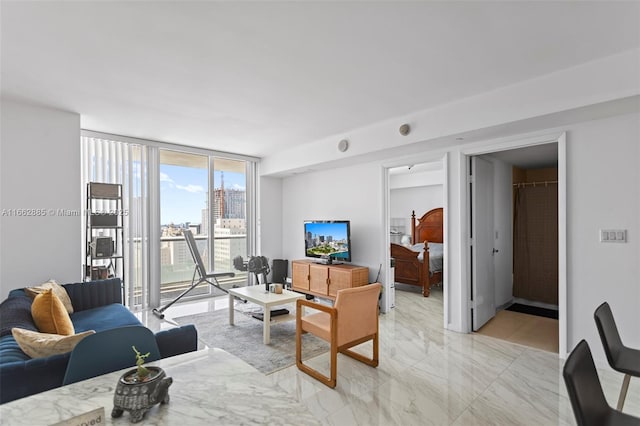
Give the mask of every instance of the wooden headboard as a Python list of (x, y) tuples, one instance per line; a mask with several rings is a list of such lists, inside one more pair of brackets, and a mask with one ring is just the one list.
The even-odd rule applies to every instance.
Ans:
[(426, 241), (438, 243), (443, 243), (443, 208), (438, 208), (430, 210), (426, 213), (416, 222), (415, 211), (413, 211), (411, 220), (412, 226), (412, 244), (422, 243), (422, 242)]

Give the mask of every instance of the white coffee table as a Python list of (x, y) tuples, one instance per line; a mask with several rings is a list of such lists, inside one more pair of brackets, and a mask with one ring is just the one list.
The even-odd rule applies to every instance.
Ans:
[(306, 295), (283, 289), (281, 294), (272, 293), (265, 291), (265, 285), (259, 285), (237, 288), (228, 289), (229, 303), (229, 324), (234, 326), (234, 301), (235, 297), (252, 302), (262, 307), (264, 311), (263, 322), (263, 344), (270, 344), (270, 337), (271, 307), (288, 303), (294, 302), (298, 299), (305, 298)]

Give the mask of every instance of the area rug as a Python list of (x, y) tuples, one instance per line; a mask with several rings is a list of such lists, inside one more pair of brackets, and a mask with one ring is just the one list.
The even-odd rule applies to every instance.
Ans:
[[(226, 309), (174, 318), (180, 325), (194, 324), (198, 332), (198, 337), (208, 346), (222, 349), (240, 358), (260, 371), (265, 374), (270, 374), (295, 364), (295, 345), (296, 324), (295, 320), (279, 322), (272, 322), (270, 333), (271, 342), (267, 345), (263, 345), (263, 322), (250, 316), (250, 312), (244, 313), (236, 310), (234, 316), (234, 326), (229, 325), (228, 313)], [(329, 351), (329, 345), (325, 342), (306, 333), (302, 337), (303, 347), (303, 360), (309, 359)]]

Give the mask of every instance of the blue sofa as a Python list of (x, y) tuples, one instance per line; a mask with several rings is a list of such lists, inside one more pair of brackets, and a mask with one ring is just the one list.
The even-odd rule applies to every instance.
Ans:
[[(11, 290), (8, 298), (0, 304), (0, 404), (62, 386), (64, 376), (71, 353), (32, 359), (21, 350), (11, 333), (11, 328), (16, 327), (37, 331), (31, 315), (31, 300), (22, 289)], [(119, 278), (82, 283), (76, 283), (63, 285), (70, 297), (74, 310), (70, 317), (76, 333), (91, 330), (100, 331), (124, 326), (143, 325), (122, 303), (122, 286)], [(162, 358), (197, 350), (197, 331), (192, 324), (159, 332), (155, 334)]]

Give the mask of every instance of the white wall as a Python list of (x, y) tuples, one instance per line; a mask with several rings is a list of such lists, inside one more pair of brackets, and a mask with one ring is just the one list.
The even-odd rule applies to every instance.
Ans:
[(390, 192), (390, 212), (391, 218), (402, 218), (406, 235), (411, 235), (411, 214), (414, 210), (418, 219), (425, 213), (432, 209), (443, 206), (443, 185), (426, 185), (418, 187), (392, 189)]
[[(9, 290), (40, 283), (52, 277), (62, 283), (79, 281), (82, 275), (81, 240), (81, 216), (65, 216), (58, 214), (58, 209), (81, 212), (82, 206), (80, 182), (80, 116), (74, 113), (38, 107), (2, 100), (1, 104), (0, 159), (0, 208), (3, 213), (0, 219), (0, 290), (1, 298), (5, 298)], [(15, 216), (11, 213), (15, 209), (41, 209), (42, 215)]]
[[(445, 176), (440, 163), (438, 163), (436, 167), (440, 167), (440, 169), (413, 173), (390, 173), (389, 180), (389, 185), (390, 189), (409, 188), (409, 187), (424, 186), (426, 184), (430, 185), (443, 184)], [(431, 162), (426, 164), (432, 164)]]
[(303, 224), (304, 220), (351, 220), (352, 264), (369, 267), (369, 281), (375, 280), (379, 265), (382, 261), (380, 240), (383, 234), (384, 225), (382, 209), (383, 196), (382, 191), (381, 166), (370, 163), (358, 166), (303, 174), (283, 179), (283, 202), (286, 207), (282, 213), (282, 222), (283, 232), (282, 236), (284, 257), (293, 260), (305, 258)]
[[(640, 182), (637, 164), (640, 160), (640, 114), (634, 113), (570, 125), (560, 128), (538, 130), (538, 135), (567, 130), (567, 140), (568, 292), (568, 349), (572, 349), (580, 339), (587, 338), (599, 364), (607, 365), (593, 320), (593, 312), (598, 304), (605, 300), (610, 301), (624, 341), (631, 346), (640, 347), (640, 334), (636, 329), (640, 321), (640, 288), (638, 284), (640, 251), (637, 235), (640, 230), (640, 194), (635, 183)], [(300, 258), (303, 253), (302, 221), (306, 219), (351, 218), (354, 244), (354, 263), (376, 268), (385, 253), (382, 215), (383, 207), (383, 182), (380, 176), (380, 163), (374, 162), (366, 164), (292, 176), (283, 180), (283, 203), (292, 207), (283, 210), (283, 252), (290, 259)], [(445, 224), (448, 229), (447, 255), (449, 268), (445, 271), (448, 284), (448, 329), (464, 330), (463, 300), (467, 294), (461, 257), (463, 239), (458, 224), (464, 223), (459, 182), (460, 171), (464, 166), (459, 153), (468, 145), (459, 144), (449, 149), (448, 172), (448, 211)], [(622, 228), (628, 230), (629, 242), (625, 244), (602, 244), (598, 242), (598, 228)], [(424, 153), (432, 150), (429, 144), (424, 143)], [(513, 140), (522, 139), (529, 135), (509, 137)], [(490, 144), (494, 141), (484, 141), (473, 145)], [(341, 182), (331, 187), (326, 182)]]
[(258, 229), (259, 253), (249, 253), (249, 255), (259, 254), (268, 257), (270, 260), (282, 258), (282, 223), (283, 211), (287, 208), (283, 205), (282, 192), (282, 180), (278, 178), (264, 177), (259, 177), (259, 208)]
[[(602, 301), (609, 301), (624, 344), (640, 348), (640, 308), (640, 193), (639, 189), (640, 175), (638, 165), (640, 161), (640, 115), (634, 114), (585, 123), (569, 128), (567, 140), (567, 201), (568, 217), (567, 221), (568, 279), (568, 332), (569, 348), (573, 348), (581, 338), (587, 338), (596, 359), (606, 364), (603, 350), (593, 319), (593, 312)], [(628, 229), (628, 244), (599, 243), (599, 232), (600, 228)]]

